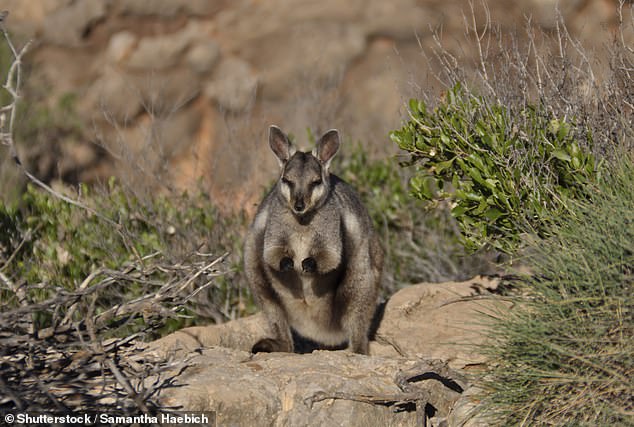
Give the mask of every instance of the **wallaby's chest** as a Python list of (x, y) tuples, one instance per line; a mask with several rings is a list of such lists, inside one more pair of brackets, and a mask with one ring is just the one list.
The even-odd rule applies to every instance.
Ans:
[(332, 298), (338, 284), (341, 269), (344, 263), (344, 245), (340, 229), (340, 219), (336, 216), (315, 217), (309, 224), (301, 225), (293, 218), (279, 216), (271, 218), (265, 229), (263, 247), (263, 257), (272, 278), (272, 284), (291, 317), (291, 323), (296, 324), (302, 317), (307, 322), (316, 322), (320, 325), (330, 317)]
[(303, 260), (315, 255), (316, 248), (323, 246), (325, 242), (325, 236), (310, 228), (303, 229), (290, 228), (283, 239), (283, 243), (286, 248), (288, 255), (294, 259), (294, 261), (298, 261), (300, 266)]
[(340, 225), (340, 219), (336, 216), (315, 217), (309, 224), (301, 224), (293, 218), (280, 217), (271, 219), (265, 230), (264, 239), (264, 260), (272, 269), (283, 272), (293, 270), (301, 274), (325, 274), (338, 268), (342, 262), (343, 256), (343, 238)]

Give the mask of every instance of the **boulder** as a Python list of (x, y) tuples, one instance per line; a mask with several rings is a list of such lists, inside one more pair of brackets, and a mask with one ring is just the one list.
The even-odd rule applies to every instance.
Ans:
[(105, 53), (106, 59), (113, 64), (119, 63), (126, 59), (132, 53), (137, 41), (136, 37), (132, 32), (124, 30), (116, 33), (111, 36)]
[(186, 56), (186, 62), (190, 68), (199, 73), (204, 74), (210, 71), (219, 59), (220, 55), (220, 49), (217, 43), (211, 40), (198, 43), (191, 47)]
[(13, 0), (2, 0), (2, 9), (10, 11), (10, 17), (7, 23), (7, 27), (12, 34), (18, 33), (28, 37), (33, 38), (38, 30), (42, 28), (43, 22), (46, 20), (59, 9), (68, 5), (69, 0), (43, 0), (35, 1)]
[(133, 120), (136, 115), (142, 110), (142, 102), (139, 90), (135, 87), (135, 83), (127, 76), (120, 71), (113, 67), (105, 67), (102, 74), (91, 86), (82, 102), (87, 106), (88, 111), (98, 111), (117, 123), (127, 123)]
[(476, 387), (467, 380), (465, 369), (487, 361), (473, 351), (473, 346), (484, 343), (485, 314), (501, 313), (510, 308), (493, 294), (498, 282), (481, 276), (468, 281), (433, 284), (429, 283), (408, 287), (398, 292), (386, 303), (368, 356), (342, 351), (316, 351), (307, 354), (277, 353), (252, 355), (249, 350), (257, 340), (268, 335), (265, 317), (260, 314), (218, 325), (185, 328), (148, 345), (146, 355), (172, 358), (176, 369), (185, 369), (175, 380), (173, 388), (163, 389), (159, 398), (161, 405), (180, 406), (189, 411), (215, 411), (219, 425), (248, 426), (257, 419), (259, 425), (294, 426), (333, 425), (391, 425), (408, 426), (421, 425), (424, 416), (429, 419), (429, 425), (483, 425), (477, 420)]
[(319, 351), (302, 355), (286, 353), (252, 355), (248, 352), (217, 347), (202, 350), (188, 359), (190, 366), (175, 381), (172, 389), (163, 390), (159, 404), (171, 407), (182, 407), (187, 411), (215, 411), (218, 425), (227, 426), (273, 425), (280, 426), (329, 426), (334, 425), (357, 426), (377, 425), (394, 426), (421, 426), (420, 419), (427, 404), (434, 406), (434, 419), (446, 418), (462, 390), (462, 378), (450, 379), (451, 387), (443, 384), (444, 378), (432, 377), (436, 370), (443, 369), (442, 364), (433, 364), (414, 359), (369, 357), (342, 351)]
[(131, 53), (127, 63), (128, 67), (136, 69), (155, 70), (161, 70), (173, 67), (179, 64), (181, 57), (186, 49), (196, 40), (207, 38), (207, 26), (200, 24), (196, 21), (192, 21), (179, 31), (173, 33), (150, 37), (145, 37), (140, 40), (135, 50)]
[(217, 102), (221, 109), (233, 112), (239, 112), (244, 110), (254, 101), (256, 90), (258, 83), (258, 79), (251, 67), (248, 63), (237, 58), (230, 57), (221, 61), (216, 68), (212, 81), (207, 85), (204, 92), (210, 98)]
[[(262, 96), (268, 99), (283, 99), (294, 93), (309, 96), (304, 87), (306, 80), (324, 81), (342, 74), (352, 63), (364, 54), (367, 44), (366, 36), (361, 27), (353, 23), (349, 24), (334, 21), (318, 22), (290, 23), (280, 31), (262, 35), (257, 42), (245, 45), (242, 51), (242, 56), (261, 72)], [(297, 88), (302, 88), (298, 93)]]
[(105, 17), (110, 1), (106, 0), (83, 0), (74, 2), (67, 6), (58, 9), (43, 21), (43, 35), (45, 41), (61, 46), (76, 46), (81, 44), (84, 36), (89, 28), (101, 19)]
[(163, 18), (171, 17), (177, 14), (194, 15), (205, 15), (213, 13), (221, 7), (223, 2), (204, 0), (145, 0), (141, 1), (137, 0), (120, 0), (120, 6), (122, 14), (140, 16), (157, 16)]
[(441, 17), (440, 13), (435, 12), (429, 4), (412, 0), (393, 0), (388, 2), (384, 1), (377, 1), (367, 2), (367, 6), (363, 8), (361, 22), (366, 33), (371, 36), (387, 36), (396, 39), (406, 39), (410, 38), (412, 34), (424, 29), (423, 22), (441, 22)]
[(371, 344), (370, 353), (380, 355), (397, 355), (430, 359), (438, 359), (448, 362), (452, 368), (462, 368), (485, 363), (486, 359), (477, 350), (485, 341), (484, 331), (491, 317), (496, 317), (510, 308), (510, 302), (493, 297), (492, 293), (497, 287), (499, 281), (480, 276), (464, 282), (428, 283), (404, 288), (391, 297), (386, 304), (384, 315), (375, 336), (375, 342)]

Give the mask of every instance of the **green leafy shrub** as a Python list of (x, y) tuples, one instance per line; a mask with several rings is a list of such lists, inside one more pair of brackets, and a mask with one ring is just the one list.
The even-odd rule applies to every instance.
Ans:
[(394, 158), (371, 159), (361, 144), (345, 144), (343, 152), (335, 160), (332, 170), (357, 189), (374, 222), (375, 227), (381, 236), (386, 253), (383, 290), (385, 296), (391, 295), (395, 290), (411, 284), (425, 281), (434, 282), (465, 279), (486, 272), (490, 266), (489, 253), (467, 254), (460, 241), (460, 234), (455, 221), (447, 209), (425, 209), (419, 200), (413, 198), (409, 195), (407, 183), (410, 177)]
[(594, 156), (588, 151), (587, 142), (592, 140), (588, 131), (581, 140), (578, 135), (585, 129), (578, 129), (574, 121), (553, 116), (547, 109), (528, 105), (519, 109), (507, 107), (494, 100), (473, 94), (458, 84), (447, 92), (443, 101), (431, 111), (423, 101), (411, 100), (409, 104), (409, 119), (400, 130), (391, 132), (391, 139), (411, 155), (411, 163), (416, 165), (416, 172), (410, 181), (411, 193), (417, 198), (436, 203), (447, 200), (451, 205), (451, 212), (460, 225), (465, 245), (471, 250), (490, 245), (503, 252), (513, 253), (521, 240), (521, 233), (528, 229), (542, 233), (545, 220), (569, 209), (566, 200), (585, 197), (587, 187), (597, 177), (597, 168)]
[(572, 213), (557, 225), (549, 224), (550, 238), (535, 240), (527, 261), (534, 273), (521, 286), (520, 291), (525, 294), (508, 316), (495, 323), (491, 333), (492, 344), (485, 349), (493, 365), (483, 377), (486, 385), (485, 407), (497, 425), (537, 425), (582, 426), (634, 425), (633, 403), (634, 338), (634, 164), (629, 160), (618, 166), (592, 194), (593, 201), (569, 202)]

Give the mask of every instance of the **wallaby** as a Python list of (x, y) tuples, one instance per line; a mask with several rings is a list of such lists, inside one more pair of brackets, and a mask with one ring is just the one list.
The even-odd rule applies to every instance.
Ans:
[(368, 213), (355, 190), (340, 178), (329, 173), (329, 166), (340, 145), (338, 130), (330, 130), (323, 135), (312, 152), (297, 151), (279, 127), (271, 126), (269, 130), (269, 144), (279, 163), (280, 178), (260, 206), (246, 238), (244, 252), (244, 267), (251, 291), (264, 312), (269, 324), (271, 336), (258, 341), (252, 348), (253, 352), (294, 351), (291, 328), (300, 335), (323, 345), (333, 347), (345, 345), (356, 353), (367, 354), (369, 329), (376, 308), (383, 263), (383, 252)]

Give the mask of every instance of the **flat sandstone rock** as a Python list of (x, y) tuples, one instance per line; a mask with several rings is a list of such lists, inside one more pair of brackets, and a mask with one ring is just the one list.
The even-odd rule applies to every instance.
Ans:
[(343, 351), (317, 351), (307, 354), (274, 353), (253, 355), (248, 351), (255, 342), (266, 335), (266, 321), (260, 314), (219, 325), (186, 328), (149, 344), (148, 354), (169, 355), (178, 364), (189, 366), (176, 378), (175, 387), (161, 390), (160, 403), (170, 406), (181, 406), (183, 410), (216, 412), (218, 425), (228, 426), (269, 425), (284, 426), (353, 425), (421, 425), (423, 415), (429, 417), (430, 425), (485, 425), (472, 416), (474, 404), (469, 398), (475, 388), (466, 379), (465, 370), (486, 362), (474, 349), (474, 345), (482, 344), (485, 338), (482, 334), (486, 317), (477, 313), (499, 314), (510, 307), (491, 294), (498, 282), (481, 276), (468, 281), (410, 286), (398, 292), (385, 304), (383, 314), (370, 346), (370, 357)]

